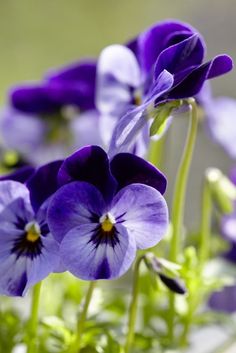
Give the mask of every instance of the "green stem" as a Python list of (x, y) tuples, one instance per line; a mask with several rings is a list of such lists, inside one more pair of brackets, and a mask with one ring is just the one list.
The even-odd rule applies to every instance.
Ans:
[(129, 309), (128, 330), (124, 347), (124, 353), (129, 353), (133, 343), (136, 319), (137, 311), (138, 298), (139, 286), (139, 271), (140, 265), (143, 259), (143, 256), (140, 256), (136, 262), (134, 269), (133, 287), (132, 290), (132, 298)]
[(81, 340), (84, 329), (85, 324), (89, 307), (92, 297), (94, 289), (96, 285), (96, 283), (95, 281), (91, 281), (86, 295), (84, 305), (77, 324), (77, 331), (75, 341), (74, 341), (72, 346), (70, 352), (77, 353), (79, 353), (81, 348)]
[(162, 167), (163, 157), (163, 153), (165, 141), (165, 136), (163, 136), (160, 140), (156, 141), (154, 140), (150, 140), (150, 144), (148, 154), (148, 161), (157, 167), (160, 168)]
[[(211, 223), (212, 205), (211, 192), (208, 181), (206, 176), (204, 181), (202, 197), (201, 218), (200, 234), (199, 247), (199, 275), (201, 279), (203, 269), (206, 262), (209, 256), (210, 245)], [(183, 331), (181, 338), (181, 345), (186, 346), (188, 338), (190, 327), (191, 329), (191, 324), (193, 317), (198, 305), (194, 304), (196, 301), (196, 296), (200, 293), (190, 293), (187, 299), (188, 305), (188, 313), (187, 313)]]
[(28, 343), (27, 352), (28, 353), (36, 353), (37, 351), (36, 344), (36, 340), (38, 325), (38, 317), (39, 305), (41, 286), (42, 282), (38, 282), (33, 288), (32, 299), (31, 309), (31, 313), (29, 321), (29, 331), (30, 335)]
[(201, 273), (202, 271), (205, 263), (209, 256), (210, 244), (209, 245), (210, 240), (211, 228), (211, 222), (212, 206), (211, 191), (209, 187), (209, 184), (207, 179), (205, 179), (204, 182), (202, 198), (202, 214), (201, 221), (200, 236), (199, 257), (199, 266)]
[[(185, 201), (187, 184), (193, 153), (195, 143), (197, 134), (198, 118), (197, 110), (197, 106), (194, 99), (189, 99), (188, 102), (191, 109), (191, 113), (188, 133), (182, 157), (178, 171), (175, 186), (173, 199), (172, 212), (172, 221), (173, 231), (172, 240), (170, 246), (170, 260), (174, 262), (178, 262), (178, 255), (181, 249), (181, 238), (183, 227), (183, 222), (185, 206)], [(172, 342), (174, 335), (174, 327), (175, 305), (175, 297), (173, 293), (170, 293), (168, 322), (169, 338)]]

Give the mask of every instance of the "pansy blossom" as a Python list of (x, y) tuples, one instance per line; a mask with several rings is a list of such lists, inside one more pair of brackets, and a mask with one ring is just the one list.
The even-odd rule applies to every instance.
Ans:
[[(110, 46), (103, 51), (98, 61), (97, 76), (97, 107), (104, 117), (106, 125), (110, 120), (111, 126), (115, 126), (110, 145), (110, 155), (129, 150), (137, 136), (146, 125), (155, 108), (170, 101), (188, 98), (198, 94), (206, 80), (219, 76), (231, 70), (233, 61), (226, 55), (219, 55), (204, 64), (205, 44), (200, 34), (193, 28), (186, 24), (174, 21), (167, 21), (156, 25), (143, 32), (126, 46)], [(115, 118), (118, 123), (114, 123)]]
[(166, 188), (166, 180), (163, 174), (146, 161), (134, 155), (126, 153), (118, 154), (110, 162), (104, 150), (97, 146), (89, 146), (80, 150), (71, 156), (64, 160), (58, 174), (58, 182), (61, 186), (51, 199), (48, 212), (48, 224), (53, 235), (60, 244), (59, 252), (64, 266), (77, 277), (87, 280), (109, 279), (116, 278), (124, 274), (130, 267), (135, 258), (136, 250), (152, 247), (160, 241), (166, 232), (168, 223), (168, 212), (166, 203), (162, 195)]
[[(50, 273), (59, 269), (60, 261), (58, 253), (59, 245), (51, 234), (47, 224), (47, 211), (49, 198), (56, 188), (56, 179), (57, 171), (62, 162), (57, 161), (42, 167), (35, 171), (29, 167), (20, 170), (8, 176), (1, 177), (0, 184), (0, 290), (0, 294), (11, 296), (21, 296), (25, 294), (29, 288), (49, 275)], [(40, 186), (40, 191), (35, 188), (36, 185)], [(40, 193), (40, 198), (37, 192)]]

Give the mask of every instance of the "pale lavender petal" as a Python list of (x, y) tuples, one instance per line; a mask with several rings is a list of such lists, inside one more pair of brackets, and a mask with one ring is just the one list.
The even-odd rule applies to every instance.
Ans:
[[(112, 279), (122, 276), (130, 267), (135, 258), (136, 246), (133, 236), (127, 233), (126, 229), (120, 225), (116, 226), (115, 235), (110, 235), (105, 239), (102, 240), (98, 245), (94, 239), (96, 236), (96, 230), (92, 224), (88, 224), (79, 226), (71, 230), (64, 238), (61, 244), (60, 251), (63, 261), (68, 270), (76, 276), (85, 280)], [(109, 237), (115, 237), (115, 240), (112, 241)]]
[(127, 230), (130, 236), (133, 236), (137, 244), (137, 248), (146, 249), (154, 246), (161, 240), (166, 233), (168, 225), (168, 210), (166, 202), (162, 195), (156, 190), (149, 186), (141, 184), (132, 184), (122, 189), (115, 197), (110, 211), (116, 221), (122, 224)]
[(72, 182), (61, 187), (54, 195), (49, 205), (48, 214), (48, 220), (49, 228), (56, 240), (60, 242), (71, 229), (82, 224), (90, 224), (94, 218), (94, 222), (101, 217), (106, 207), (101, 193), (91, 184), (84, 182)]
[(223, 97), (211, 100), (210, 104), (206, 104), (205, 108), (207, 117), (207, 121), (206, 121), (209, 132), (215, 142), (219, 143), (232, 158), (236, 158), (236, 100), (231, 98)]
[(96, 104), (97, 108), (101, 114), (109, 115), (111, 114), (117, 116), (118, 119), (125, 110), (127, 105), (131, 103), (133, 98), (131, 88), (138, 88), (141, 84), (141, 75), (137, 61), (131, 50), (124, 46), (118, 45), (113, 45), (104, 49), (99, 57), (97, 71), (97, 83)]

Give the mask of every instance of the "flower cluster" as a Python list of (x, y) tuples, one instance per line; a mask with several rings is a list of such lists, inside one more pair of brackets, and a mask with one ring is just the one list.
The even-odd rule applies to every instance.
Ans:
[(226, 73), (232, 69), (232, 61), (228, 55), (219, 55), (204, 63), (205, 44), (201, 35), (190, 25), (176, 21), (166, 21), (151, 27), (124, 45), (111, 45), (103, 50), (97, 60), (85, 60), (58, 70), (48, 72), (41, 82), (20, 85), (10, 89), (8, 105), (2, 110), (0, 124), (4, 150), (15, 150), (26, 162), (27, 166), (0, 178), (0, 226), (1, 230), (0, 269), (0, 293), (8, 295), (23, 295), (29, 287), (40, 281), (52, 272), (69, 271), (81, 279), (92, 280), (117, 278), (125, 273), (134, 261), (137, 250), (153, 247), (161, 240), (167, 231), (168, 223), (168, 209), (163, 195), (166, 188), (166, 178), (157, 168), (140, 157), (146, 154), (151, 136), (158, 132), (156, 126), (166, 121), (166, 129), (174, 112), (188, 106), (187, 99), (201, 94), (206, 81)]

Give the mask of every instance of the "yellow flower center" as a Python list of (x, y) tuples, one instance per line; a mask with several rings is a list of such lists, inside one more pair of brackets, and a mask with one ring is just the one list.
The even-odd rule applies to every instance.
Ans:
[(105, 215), (101, 217), (100, 221), (101, 227), (104, 232), (109, 232), (113, 229), (115, 222), (115, 220), (113, 216), (108, 213), (108, 214)]
[(26, 240), (30, 242), (36, 242), (40, 237), (40, 228), (38, 224), (33, 222), (29, 223), (28, 223), (25, 228), (26, 232)]

